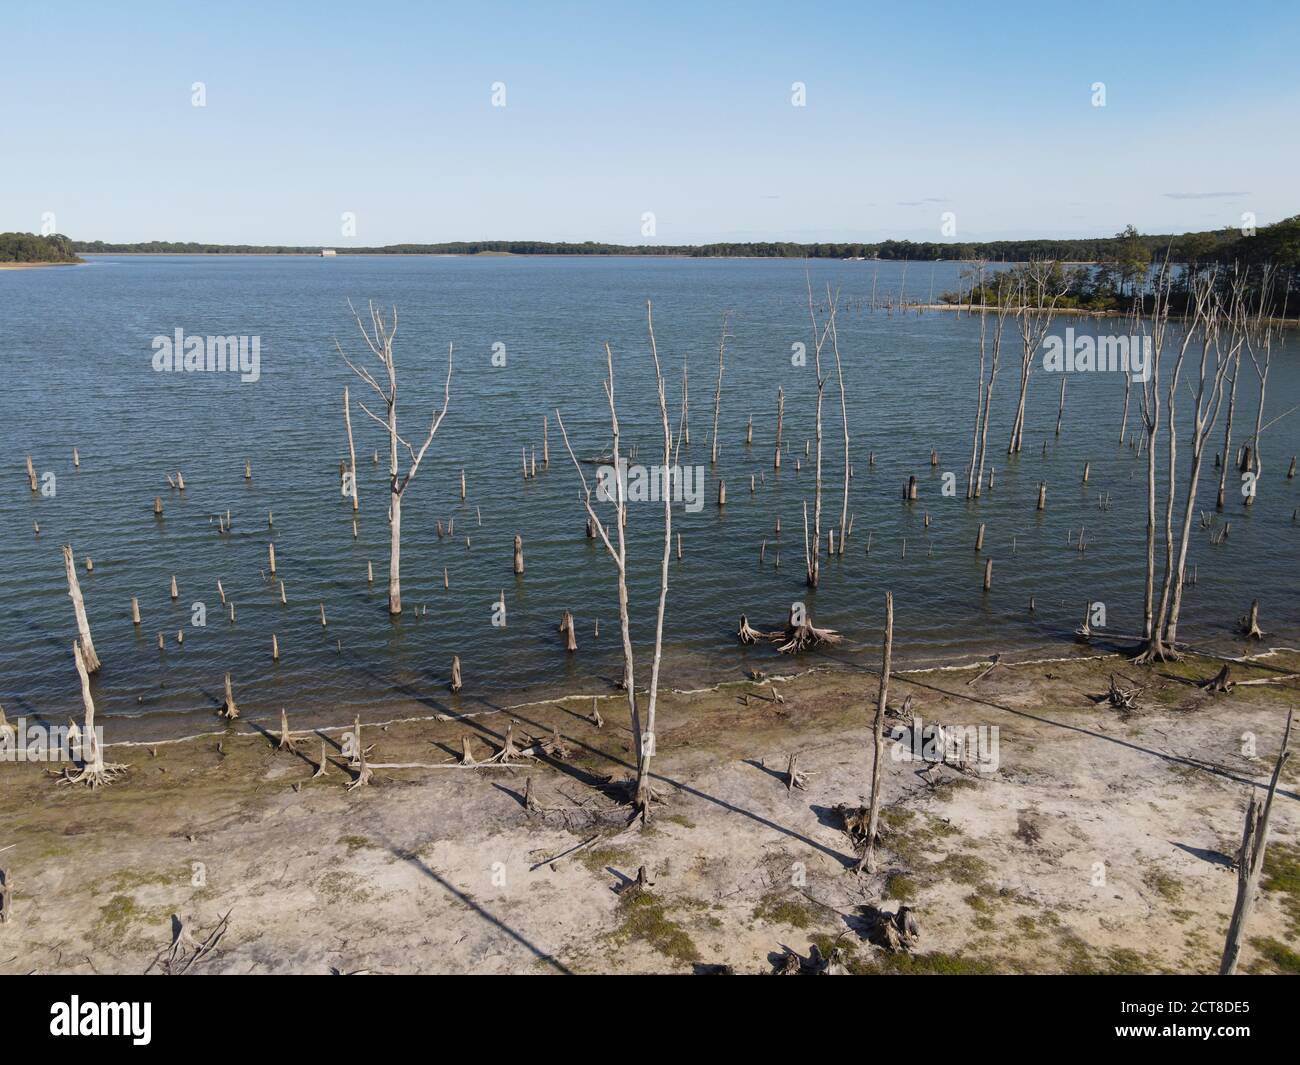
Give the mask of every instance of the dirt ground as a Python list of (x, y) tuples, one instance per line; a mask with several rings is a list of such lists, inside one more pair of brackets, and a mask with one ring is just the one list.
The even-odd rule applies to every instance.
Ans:
[[(1232, 869), (1250, 788), (1265, 789), (1297, 682), (1245, 687), (1214, 696), (1194, 686), (1221, 664), (1205, 658), (1148, 669), (1099, 653), (1000, 667), (976, 682), (977, 667), (894, 674), (889, 729), (918, 717), (950, 726), (996, 726), (997, 749), (980, 771), (897, 759), (887, 737), (883, 779), (885, 839), (876, 875), (855, 875), (857, 854), (836, 807), (865, 803), (870, 777), (870, 729), (878, 683), (875, 673), (806, 655), (800, 675), (662, 696), (654, 767), (660, 800), (650, 827), (627, 829), (605, 778), (626, 779), (633, 762), (625, 699), (616, 693), (598, 699), (603, 728), (591, 721), (592, 697), (515, 707), (506, 715), (397, 721), (362, 729), (370, 763), (447, 763), (444, 769), (375, 769), (370, 785), (353, 790), (339, 730), (325, 734), (328, 774), (313, 780), (323, 738), (304, 730), (294, 752), (276, 751), (273, 737), (238, 721), (225, 734), (147, 747), (110, 746), (107, 759), (131, 765), (124, 778), (95, 792), (59, 783), (48, 765), (0, 764), (0, 863), (15, 891), (12, 920), (0, 926), (0, 972), (144, 972), (171, 941), (175, 913), (201, 942), (228, 912), (226, 932), (191, 972), (771, 972), (783, 955), (840, 950), (849, 972), (1216, 972), (1237, 885)], [(1300, 757), (1285, 770), (1273, 813), (1269, 862), (1242, 961), (1247, 972), (1300, 970)], [(564, 750), (503, 768), (452, 768), (467, 735), (479, 761), (497, 750), (512, 718), (516, 745), (558, 732)], [(872, 942), (872, 914), (913, 906), (921, 934), (912, 949), (892, 952)], [(1274, 650), (1232, 670), (1238, 680), (1300, 671), (1300, 653)], [(1112, 671), (1143, 687), (1134, 714), (1097, 702)], [(795, 752), (807, 787), (786, 790), (785, 762)], [(624, 890), (645, 865), (651, 885)]]

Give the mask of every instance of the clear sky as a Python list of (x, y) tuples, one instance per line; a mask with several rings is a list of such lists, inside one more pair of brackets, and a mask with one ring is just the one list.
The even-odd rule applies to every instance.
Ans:
[[(46, 212), (73, 238), (344, 246), (483, 238), (673, 243), (737, 240), (942, 239), (943, 212), (954, 214), (957, 239), (1110, 234), (1131, 222), (1147, 233), (1237, 226), (1244, 210), (1264, 224), (1300, 212), (1300, 3), (1274, 2), (873, 3), (529, 3), (504, 2), (123, 3), (0, 0), (0, 230), (39, 231)], [(792, 106), (795, 82), (806, 85), (806, 106)], [(641, 235), (644, 213), (655, 214), (654, 238)], [(493, 106), (493, 83), (505, 84), (505, 107)], [(342, 235), (344, 212), (355, 215), (355, 237)], [(1105, 83), (1105, 107), (1093, 106), (1095, 82)], [(206, 106), (193, 106), (194, 82), (203, 82)]]

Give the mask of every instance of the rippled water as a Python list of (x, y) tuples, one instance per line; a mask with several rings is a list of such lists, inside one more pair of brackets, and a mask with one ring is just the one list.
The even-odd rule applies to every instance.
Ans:
[[(791, 345), (811, 337), (802, 261), (532, 258), (104, 257), (85, 267), (0, 273), (0, 357), (6, 370), (0, 441), (12, 474), (0, 499), (0, 700), (10, 715), (61, 721), (81, 710), (70, 650), (75, 629), (58, 546), (68, 541), (95, 569), (80, 576), (103, 669), (93, 684), (111, 738), (176, 734), (211, 726), (224, 671), (231, 671), (245, 717), (338, 720), (353, 711), (391, 713), (397, 701), (466, 710), (554, 691), (606, 692), (620, 671), (613, 571), (602, 549), (585, 537), (577, 480), (552, 416), (558, 406), (581, 456), (608, 447), (602, 343), (613, 345), (623, 437), (648, 461), (661, 440), (644, 321), (649, 297), (676, 423), (683, 360), (689, 360), (692, 446), (681, 459), (705, 466), (704, 509), (674, 514), (685, 557), (672, 565), (665, 683), (698, 687), (772, 659), (772, 651), (739, 649), (733, 635), (741, 611), (758, 627), (779, 627), (794, 599), (850, 638), (837, 654), (877, 656), (884, 590), (896, 594), (896, 656), (914, 664), (954, 660), (992, 649), (1063, 647), (1089, 600), (1106, 602), (1109, 629), (1132, 633), (1140, 625), (1145, 463), (1118, 442), (1123, 381), (1114, 373), (1071, 376), (1063, 432), (1054, 436), (1058, 380), (1038, 370), (1031, 385), (1025, 453), (1009, 462), (1005, 452), (1015, 397), (1020, 339), (1010, 333), (996, 390), (989, 448), (998, 473), (992, 495), (973, 505), (961, 498), (975, 399), (979, 322), (953, 313), (869, 314), (870, 295), (898, 297), (904, 266), (890, 263), (812, 263), (813, 286), (842, 289), (840, 336), (852, 439), (854, 533), (846, 556), (828, 561), (820, 590), (802, 585), (802, 501), (811, 496), (810, 462), (793, 469), (813, 431), (814, 370), (791, 365)], [(1284, 476), (1300, 440), (1300, 414), (1266, 431), (1261, 495), (1249, 511), (1231, 497), (1229, 541), (1217, 547), (1197, 528), (1182, 633), (1191, 642), (1225, 642), (1253, 595), (1261, 596), (1264, 626), (1283, 640), (1298, 636), (1296, 482)], [(384, 436), (354, 405), (360, 472), (360, 538), (339, 490), (338, 463), (347, 451), (340, 401), (344, 384), (366, 396), (333, 347), (335, 337), (358, 359), (363, 351), (344, 300), (397, 303), (401, 424), (408, 439), (421, 438), (441, 390), (448, 342), (456, 344), (451, 409), (404, 501), (403, 587), (407, 612), (395, 622), (386, 615), (386, 476), (370, 457)], [(260, 335), (261, 377), (154, 372), (151, 340), (179, 327), (189, 334)], [(635, 636), (646, 667), (657, 592), (662, 510), (634, 504), (629, 521)], [(842, 450), (838, 391), (827, 386), (825, 527), (839, 515)], [(1300, 402), (1295, 334), (1275, 354), (1266, 407), (1270, 418)], [(909, 264), (904, 284), (912, 301), (956, 287), (958, 264)], [(731, 310), (716, 470), (707, 461), (722, 311)], [(788, 453), (779, 476), (771, 470), (777, 385), (785, 388)], [(523, 480), (520, 448), (541, 448), (542, 416), (550, 412), (550, 468)], [(30, 493), (22, 467), (25, 454), (57, 478), (53, 498)], [(1257, 385), (1243, 372), (1235, 439), (1253, 422)], [(982, 520), (995, 583), (985, 596), (973, 540)], [(580, 652), (567, 656), (556, 626), (565, 608), (577, 617)], [(445, 691), (452, 654), (461, 655), (466, 690), (455, 700)], [(288, 604), (264, 577), (272, 534)], [(510, 569), (514, 534), (524, 537), (527, 575), (517, 580)], [(1199, 506), (1212, 511), (1218, 471), (1205, 469)], [(921, 485), (917, 504), (900, 503), (903, 483), (915, 472)], [(492, 627), (492, 603), (505, 591), (508, 627)], [(217, 599), (218, 578), (238, 609), (231, 625)], [(940, 496), (943, 471), (957, 473), (958, 499)], [(1116, 323), (1069, 320), (1077, 331), (1112, 332)], [(219, 537), (213, 517), (230, 509), (234, 532)], [(1038, 480), (1048, 481), (1048, 510), (1034, 511)], [(180, 469), (188, 490), (170, 491), (164, 474)], [(437, 538), (434, 523), (455, 520), (455, 537)], [(130, 597), (140, 598), (143, 626), (130, 624)], [(718, 476), (727, 481), (726, 510), (716, 507)], [(206, 628), (190, 624), (198, 602), (207, 608)], [(505, 345), (506, 367), (491, 364), (495, 343)], [(1088, 551), (1068, 546), (1086, 525)], [(163, 521), (150, 513), (155, 494), (164, 497)], [(462, 466), (470, 494), (458, 500)], [(752, 413), (755, 445), (743, 443)]]

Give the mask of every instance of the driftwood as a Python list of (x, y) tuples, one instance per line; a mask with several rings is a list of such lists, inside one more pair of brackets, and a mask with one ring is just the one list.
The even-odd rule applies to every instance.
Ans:
[(1111, 673), (1109, 677), (1108, 691), (1102, 695), (1094, 697), (1094, 703), (1106, 702), (1113, 707), (1122, 711), (1125, 718), (1129, 714), (1140, 710), (1137, 699), (1143, 689), (1139, 686), (1127, 687), (1122, 687), (1116, 683), (1115, 674)]
[(453, 694), (458, 693), (462, 687), (461, 667), (460, 660), (458, 655), (454, 655), (451, 670), (451, 677), (449, 686), (450, 690)]
[(797, 766), (798, 754), (793, 752), (789, 757), (785, 773), (787, 794), (792, 793), (793, 789), (806, 790), (808, 777), (808, 773), (798, 770)]
[(227, 911), (201, 942), (195, 939), (183, 918), (178, 915), (172, 916), (172, 943), (160, 950), (146, 970), (146, 975), (156, 967), (165, 975), (182, 975), (188, 971), (198, 962), (215, 950), (228, 928), (231, 911)]
[(989, 664), (977, 675), (967, 682), (967, 686), (970, 686), (981, 680), (991, 672), (996, 666), (1000, 664), (1000, 654), (996, 653), (990, 656)]

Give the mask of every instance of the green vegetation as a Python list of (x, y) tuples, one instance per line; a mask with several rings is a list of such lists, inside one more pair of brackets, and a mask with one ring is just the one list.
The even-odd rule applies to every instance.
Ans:
[(1273, 843), (1265, 853), (1263, 888), (1266, 892), (1282, 893), (1281, 906), (1287, 916), (1291, 933), (1300, 937), (1300, 846), (1287, 844)]
[(810, 908), (799, 898), (792, 897), (792, 893), (774, 890), (766, 893), (754, 908), (754, 918), (802, 929), (810, 927), (814, 921), (814, 915)]
[(28, 233), (8, 232), (0, 234), (0, 263), (78, 263), (83, 261), (75, 252), (73, 242), (63, 235), (40, 236)]
[(620, 926), (612, 935), (617, 942), (624, 943), (630, 940), (643, 941), (664, 956), (685, 964), (701, 960), (699, 951), (688, 933), (670, 918), (663, 902), (645, 889), (629, 888), (619, 898)]
[(1261, 938), (1257, 937), (1252, 939), (1251, 943), (1264, 959), (1268, 962), (1280, 973), (1295, 975), (1300, 975), (1300, 955), (1284, 944), (1272, 938)]
[[(1004, 263), (1036, 261), (1114, 264), (1125, 287), (1130, 287), (1151, 261), (1272, 263), (1294, 269), (1300, 262), (1300, 215), (1260, 229), (1250, 238), (1233, 229), (1180, 234), (1143, 235), (1130, 226), (1112, 238), (1036, 239), (983, 242), (915, 242), (909, 241), (802, 243), (784, 242), (725, 242), (700, 245), (626, 245), (597, 242), (559, 242), (498, 240), (337, 248), (338, 254), (373, 254), (647, 255), (659, 256), (866, 259), (921, 261), (965, 260)], [(155, 241), (135, 243), (84, 241), (74, 243), (75, 251), (91, 253), (209, 254), (315, 254), (320, 246), (267, 246)]]

